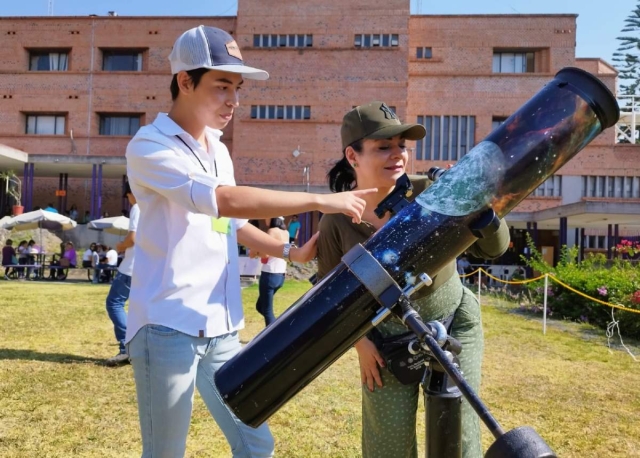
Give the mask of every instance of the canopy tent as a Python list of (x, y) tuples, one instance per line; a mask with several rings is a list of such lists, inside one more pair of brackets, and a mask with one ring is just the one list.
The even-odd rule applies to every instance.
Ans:
[(36, 210), (19, 215), (11, 218), (5, 222), (3, 228), (15, 231), (21, 231), (39, 229), (40, 241), (40, 246), (43, 248), (42, 228), (52, 231), (64, 231), (76, 227), (77, 223), (66, 216), (51, 212), (42, 210)]
[(114, 217), (104, 218), (99, 219), (89, 222), (88, 228), (92, 230), (102, 231), (120, 236), (124, 236), (128, 233), (129, 229), (129, 218), (123, 216)]

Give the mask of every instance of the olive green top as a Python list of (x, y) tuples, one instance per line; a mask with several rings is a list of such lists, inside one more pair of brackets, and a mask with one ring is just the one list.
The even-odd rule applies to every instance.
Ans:
[[(364, 220), (359, 224), (354, 224), (349, 216), (342, 214), (327, 214), (322, 217), (319, 224), (320, 235), (318, 239), (318, 279), (322, 278), (341, 262), (341, 258), (355, 245), (364, 242), (372, 236), (376, 231), (375, 227)], [(430, 311), (428, 319), (440, 319), (455, 311), (457, 304), (455, 298), (448, 304), (443, 304), (438, 295), (432, 296), (446, 282), (448, 287), (458, 290), (453, 296), (462, 296), (462, 286), (457, 273), (455, 258), (433, 277), (433, 284), (420, 290), (411, 298), (424, 310), (427, 305)], [(477, 240), (468, 250), (473, 256), (485, 259), (492, 259), (500, 256), (507, 250), (510, 239), (508, 227), (503, 219), (499, 230), (490, 237)], [(410, 176), (413, 187), (413, 194), (408, 198), (411, 202), (433, 182), (424, 176)]]

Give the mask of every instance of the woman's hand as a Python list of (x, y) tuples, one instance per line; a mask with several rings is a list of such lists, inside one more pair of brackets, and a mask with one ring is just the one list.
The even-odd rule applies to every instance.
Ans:
[(291, 247), (289, 255), (290, 260), (294, 262), (305, 263), (310, 261), (316, 257), (317, 251), (317, 240), (320, 233), (316, 232), (302, 247)]
[(329, 214), (334, 213), (343, 213), (352, 217), (352, 221), (357, 224), (361, 223), (361, 218), (366, 206), (366, 202), (364, 196), (377, 193), (377, 187), (370, 189), (352, 191), (319, 195), (319, 211)]
[(366, 336), (358, 342), (354, 346), (358, 354), (359, 360), (362, 383), (367, 385), (369, 391), (374, 392), (374, 381), (380, 388), (383, 386), (378, 366), (383, 367), (385, 366), (384, 361), (374, 344)]

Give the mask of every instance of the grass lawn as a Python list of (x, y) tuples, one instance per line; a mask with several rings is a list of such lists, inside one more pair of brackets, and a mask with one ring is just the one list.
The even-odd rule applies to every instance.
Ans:
[[(102, 365), (103, 360), (117, 353), (111, 324), (103, 307), (108, 287), (76, 283), (0, 282), (0, 456), (4, 458), (23, 457), (140, 457), (140, 443), (134, 385), (130, 365), (113, 369)], [(483, 297), (486, 340), (482, 397), (506, 430), (525, 424), (533, 426), (548, 442), (560, 457), (640, 457), (640, 365), (623, 352), (611, 352), (598, 341), (589, 341), (565, 326), (548, 326), (547, 336), (542, 336), (540, 322), (510, 312), (509, 307)], [(360, 385), (356, 354), (351, 350), (270, 420), (279, 457), (356, 457), (360, 455)], [(197, 394), (188, 442), (188, 457), (229, 457), (230, 453), (226, 442)], [(253, 310), (258, 288), (252, 287), (243, 291), (247, 324), (241, 338), (246, 342), (263, 327), (262, 318)], [(277, 313), (281, 312), (308, 288), (308, 283), (290, 281), (277, 295)], [(419, 411), (420, 457), (424, 451), (423, 413)], [(485, 449), (492, 441), (486, 428), (482, 433)]]

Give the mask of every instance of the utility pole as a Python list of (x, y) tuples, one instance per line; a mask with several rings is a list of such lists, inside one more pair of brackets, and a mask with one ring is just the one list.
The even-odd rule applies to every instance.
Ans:
[(48, 14), (49, 16), (53, 16), (53, 12), (54, 0), (49, 0), (48, 3)]

